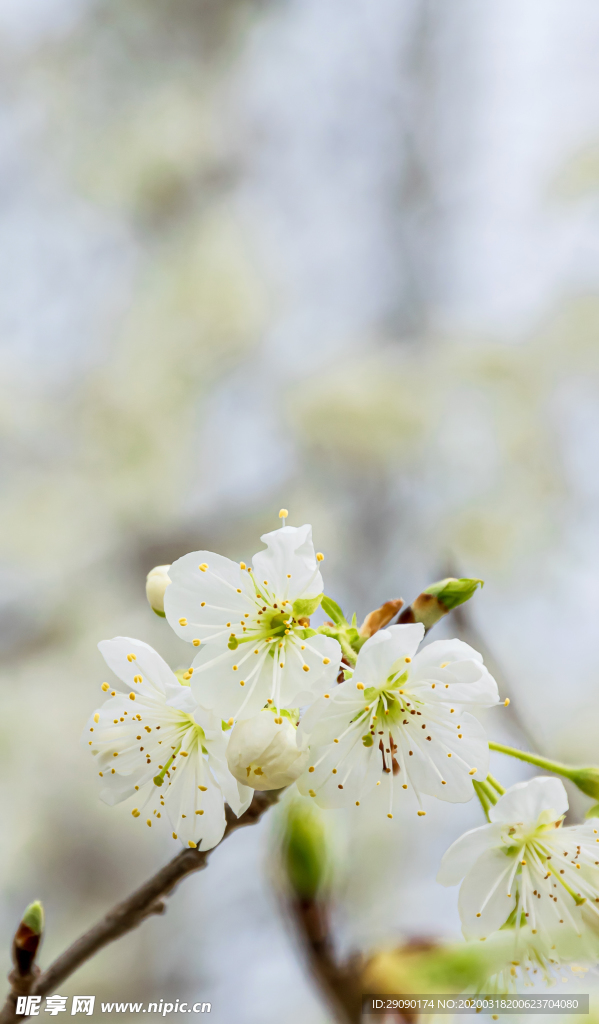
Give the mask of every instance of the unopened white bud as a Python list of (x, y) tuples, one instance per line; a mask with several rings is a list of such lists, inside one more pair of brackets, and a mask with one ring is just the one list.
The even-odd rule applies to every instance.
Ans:
[(148, 574), (146, 582), (146, 595), (149, 603), (154, 612), (161, 617), (165, 617), (164, 606), (164, 596), (166, 589), (171, 582), (168, 573), (170, 565), (155, 566)]
[(288, 717), (265, 710), (251, 718), (238, 722), (233, 730), (227, 749), (227, 759), (230, 771), (237, 780), (257, 790), (279, 789), (294, 782), (304, 770), (308, 754), (297, 745), (297, 729)]

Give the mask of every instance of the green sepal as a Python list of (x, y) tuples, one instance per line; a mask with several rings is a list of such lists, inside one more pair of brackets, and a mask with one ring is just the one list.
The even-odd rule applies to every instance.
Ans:
[(423, 593), (437, 597), (440, 603), (449, 611), (469, 600), (478, 588), (484, 586), (484, 581), (480, 579), (468, 578), (447, 578), (425, 588)]
[(293, 606), (293, 614), (295, 618), (304, 617), (309, 617), (314, 613), (321, 603), (323, 596), (322, 594), (312, 598), (299, 598), (294, 601)]
[(152, 607), (152, 611), (158, 616), (164, 618), (166, 618), (165, 612)]
[(332, 599), (323, 595), (321, 599), (321, 605), (323, 610), (335, 624), (348, 626), (349, 625), (340, 606)]
[(587, 819), (595, 817), (599, 817), (599, 803), (596, 803), (587, 810), (585, 814), (585, 819)]
[(43, 907), (40, 901), (35, 901), (28, 906), (25, 911), (22, 918), (22, 923), (32, 931), (36, 935), (41, 935), (44, 927), (44, 914)]
[(379, 692), (376, 687), (371, 686), (364, 689), (364, 696), (367, 702), (374, 701), (378, 696)]
[(309, 627), (304, 627), (306, 628), (296, 629), (295, 634), (303, 639), (307, 639), (317, 634), (316, 630)]
[(595, 800), (599, 800), (599, 768), (591, 766), (591, 767), (576, 769), (570, 769), (563, 773), (583, 792)]
[(227, 731), (233, 727), (227, 723), (229, 722), (222, 720), (221, 719), (222, 731)]

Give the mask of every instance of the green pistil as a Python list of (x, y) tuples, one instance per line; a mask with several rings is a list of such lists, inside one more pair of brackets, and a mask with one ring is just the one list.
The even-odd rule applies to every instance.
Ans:
[(171, 755), (166, 764), (163, 768), (158, 775), (156, 775), (153, 779), (154, 784), (159, 787), (163, 785), (164, 778), (175, 758), (181, 748), (181, 744), (179, 744), (177, 750)]

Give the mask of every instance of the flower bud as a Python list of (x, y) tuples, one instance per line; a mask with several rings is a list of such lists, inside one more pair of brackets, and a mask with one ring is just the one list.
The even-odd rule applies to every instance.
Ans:
[(166, 589), (171, 582), (168, 573), (170, 565), (155, 566), (148, 574), (146, 582), (146, 595), (149, 603), (153, 611), (161, 617), (165, 617), (164, 604), (164, 596)]
[(437, 621), (450, 611), (469, 600), (475, 592), (478, 586), (484, 586), (483, 581), (479, 579), (461, 578), (448, 578), (428, 586), (400, 616), (399, 622), (421, 622), (428, 631)]
[(389, 624), (402, 608), (404, 602), (401, 598), (387, 601), (380, 607), (370, 612), (364, 620), (359, 630), (360, 636), (368, 638)]
[(296, 727), (287, 715), (272, 713), (268, 708), (251, 718), (237, 723), (231, 735), (227, 749), (227, 759), (230, 771), (237, 780), (256, 790), (270, 790), (282, 788), (294, 782), (303, 771), (307, 760), (307, 752), (298, 747)]
[(316, 809), (307, 805), (305, 801), (297, 801), (290, 804), (285, 815), (282, 848), (283, 865), (287, 878), (294, 893), (301, 899), (314, 899), (323, 882), (327, 867), (327, 849), (322, 820)]
[(31, 973), (39, 945), (42, 937), (44, 921), (43, 907), (39, 901), (35, 901), (26, 908), (13, 941), (13, 958), (17, 972), (23, 977), (27, 976)]

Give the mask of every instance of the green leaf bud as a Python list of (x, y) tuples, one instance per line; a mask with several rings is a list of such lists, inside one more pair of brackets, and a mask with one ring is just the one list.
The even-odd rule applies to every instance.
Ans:
[(464, 603), (472, 597), (478, 587), (483, 585), (483, 581), (478, 579), (463, 578), (459, 579), (447, 578), (427, 587), (401, 615), (399, 621), (422, 622), (427, 630), (451, 610)]
[(302, 801), (296, 801), (289, 806), (284, 821), (282, 856), (284, 870), (293, 892), (301, 899), (313, 899), (321, 888), (327, 868), (327, 851), (325, 835), (321, 817), (316, 810)]
[(41, 901), (35, 901), (26, 908), (21, 922), (28, 927), (34, 935), (42, 935), (44, 925), (44, 913)]
[(42, 936), (44, 924), (44, 914), (41, 902), (35, 901), (27, 907), (14, 937), (12, 950), (13, 960), (16, 970), (21, 977), (28, 977), (32, 972), (35, 959)]

